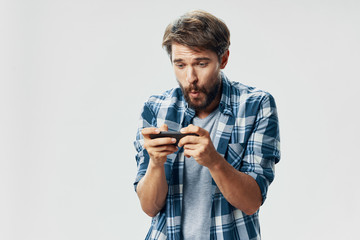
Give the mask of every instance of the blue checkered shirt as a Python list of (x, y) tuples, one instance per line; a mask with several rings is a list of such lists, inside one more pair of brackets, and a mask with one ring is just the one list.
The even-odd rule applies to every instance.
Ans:
[[(222, 84), (222, 95), (219, 107), (221, 113), (215, 139), (213, 143), (218, 152), (236, 169), (253, 177), (259, 185), (264, 203), (270, 183), (274, 180), (274, 166), (280, 159), (280, 146), (278, 118), (274, 99), (269, 93), (235, 82), (229, 81), (225, 75), (221, 72)], [(154, 95), (145, 103), (142, 111), (139, 126), (134, 144), (137, 151), (136, 157), (137, 165), (137, 175), (134, 185), (136, 190), (137, 184), (145, 174), (149, 163), (149, 155), (143, 146), (144, 142), (141, 132), (142, 128), (153, 127), (159, 127), (163, 124), (167, 124), (170, 131), (177, 131), (190, 124), (195, 115), (195, 111), (188, 107), (180, 88), (174, 88), (160, 95)], [(145, 239), (164, 239), (173, 240), (182, 239), (181, 232), (181, 224), (183, 192), (183, 172), (184, 166), (183, 149), (179, 148), (178, 152), (168, 155), (165, 165), (165, 170), (168, 187), (168, 193), (165, 207), (152, 219), (151, 227)], [(217, 239), (232, 240), (261, 239), (258, 212), (252, 215), (248, 215), (231, 205), (224, 197), (213, 180), (213, 187), (211, 217), (210, 239)]]

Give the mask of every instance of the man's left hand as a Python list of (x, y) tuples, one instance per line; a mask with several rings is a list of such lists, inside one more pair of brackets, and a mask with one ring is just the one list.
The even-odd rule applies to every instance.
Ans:
[(182, 129), (181, 130), (182, 133), (194, 133), (199, 136), (187, 136), (181, 139), (178, 144), (179, 147), (184, 147), (184, 155), (187, 157), (193, 157), (199, 164), (209, 168), (218, 163), (220, 155), (216, 150), (213, 144), (208, 131), (197, 126), (190, 124), (189, 126)]

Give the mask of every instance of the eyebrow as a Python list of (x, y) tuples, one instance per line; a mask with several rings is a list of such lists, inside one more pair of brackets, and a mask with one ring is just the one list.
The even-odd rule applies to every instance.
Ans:
[[(195, 58), (196, 61), (200, 61), (204, 60), (207, 61), (211, 61), (211, 59), (207, 57), (198, 57), (200, 58)], [(183, 62), (183, 59), (179, 58), (178, 59), (174, 59), (173, 61), (174, 63), (179, 62)]]

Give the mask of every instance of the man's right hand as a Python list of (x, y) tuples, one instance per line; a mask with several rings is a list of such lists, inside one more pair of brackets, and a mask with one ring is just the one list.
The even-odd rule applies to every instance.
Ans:
[(152, 163), (156, 166), (163, 166), (167, 159), (167, 155), (171, 154), (177, 151), (178, 150), (177, 146), (173, 145), (176, 141), (176, 140), (177, 139), (168, 137), (169, 138), (160, 138), (152, 139), (150, 138), (150, 134), (157, 134), (161, 132), (159, 131), (168, 131), (168, 127), (165, 123), (159, 128), (146, 128), (142, 129), (142, 134), (144, 138), (144, 147), (147, 151), (150, 157)]
[(151, 217), (154, 217), (164, 206), (166, 202), (166, 198), (168, 190), (168, 187), (166, 179), (164, 164), (167, 159), (167, 155), (171, 154), (177, 151), (177, 146), (172, 145), (176, 142), (176, 139), (168, 138), (161, 138), (151, 139), (149, 134), (157, 134), (161, 131), (167, 131), (169, 127), (165, 124), (158, 128), (145, 128), (142, 130), (142, 134), (144, 137), (144, 147), (147, 151), (150, 157), (150, 161), (145, 175), (139, 182), (137, 186), (137, 192), (143, 211)]

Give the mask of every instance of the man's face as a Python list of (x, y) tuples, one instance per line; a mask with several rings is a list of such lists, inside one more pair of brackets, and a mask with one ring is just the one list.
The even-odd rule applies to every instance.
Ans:
[(174, 43), (172, 46), (172, 62), (177, 80), (183, 92), (184, 96), (190, 107), (196, 110), (205, 110), (215, 99), (219, 91), (221, 85), (220, 70), (224, 68), (227, 62), (227, 59), (222, 58), (222, 62), (220, 63), (216, 54), (212, 51), (208, 50), (196, 51), (186, 46)]

